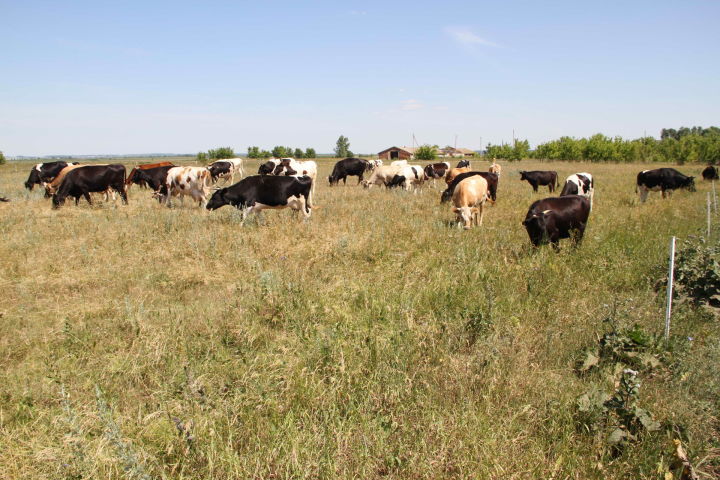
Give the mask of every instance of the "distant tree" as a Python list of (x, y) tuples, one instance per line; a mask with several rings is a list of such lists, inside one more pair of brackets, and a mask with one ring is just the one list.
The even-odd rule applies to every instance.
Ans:
[(336, 143), (335, 151), (336, 157), (340, 157), (342, 158), (351, 156), (354, 154), (350, 150), (350, 143), (348, 138), (342, 135), (338, 139)]
[(199, 152), (196, 157), (198, 162), (203, 163), (207, 163), (208, 161), (208, 155), (204, 152)]
[(297, 147), (294, 151), (294, 158), (298, 159), (302, 159), (304, 156), (302, 149), (298, 148)]
[(304, 156), (305, 158), (312, 159), (316, 158), (316, 153), (314, 148), (306, 148), (306, 150)]
[(234, 150), (230, 147), (218, 147), (220, 148), (212, 149), (208, 150), (207, 154), (207, 158), (214, 161), (217, 160), (230, 158), (234, 158), (235, 154)]
[(0, 151), (0, 165), (4, 164), (6, 163), (6, 159), (2, 151)]
[(510, 160), (517, 161), (528, 158), (530, 149), (528, 140), (519, 140), (515, 139), (510, 156)]
[(255, 146), (250, 146), (252, 147), (248, 147), (248, 151), (247, 154), (248, 158), (260, 158), (260, 151), (259, 147)]
[(286, 157), (290, 154), (286, 151), (286, 148), (282, 146), (275, 146), (272, 151), (272, 156), (276, 158), (281, 158)]
[(416, 149), (414, 155), (417, 160), (421, 160), (430, 161), (437, 159), (437, 151), (435, 147), (427, 144), (421, 146)]
[(265, 159), (273, 157), (272, 153), (269, 151), (265, 150), (261, 150), (259, 153), (259, 158)]

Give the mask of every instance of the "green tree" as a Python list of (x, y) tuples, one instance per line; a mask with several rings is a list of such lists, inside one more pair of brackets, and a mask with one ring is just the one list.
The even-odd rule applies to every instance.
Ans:
[(309, 159), (313, 159), (316, 158), (316, 153), (314, 148), (306, 148), (305, 154), (304, 157)]
[(337, 157), (342, 157), (340, 158), (348, 157), (353, 155), (349, 148), (350, 148), (350, 143), (348, 138), (342, 135), (341, 135), (336, 142), (336, 146), (334, 150)]
[(298, 159), (302, 159), (304, 156), (302, 149), (298, 148), (297, 147), (294, 151), (294, 158)]
[(4, 164), (6, 163), (6, 159), (2, 151), (0, 151), (0, 165)]
[(260, 158), (260, 151), (259, 147), (255, 146), (250, 146), (252, 147), (248, 147), (248, 151), (247, 154), (248, 158)]
[(422, 160), (431, 161), (437, 159), (437, 152), (436, 148), (428, 144), (426, 144), (421, 146), (416, 149), (414, 155), (417, 160)]
[(207, 163), (208, 159), (208, 157), (206, 153), (204, 152), (199, 152), (196, 157), (199, 163)]
[(518, 161), (529, 157), (529, 152), (530, 148), (528, 140), (519, 140), (515, 139), (510, 155), (510, 159), (514, 161)]
[(275, 146), (272, 151), (272, 156), (276, 158), (281, 158), (286, 157), (290, 154), (286, 151), (286, 148), (282, 146)]
[(218, 160), (223, 159), (234, 158), (235, 156), (234, 150), (230, 147), (218, 147), (220, 148), (212, 149), (208, 150), (207, 157), (211, 160)]

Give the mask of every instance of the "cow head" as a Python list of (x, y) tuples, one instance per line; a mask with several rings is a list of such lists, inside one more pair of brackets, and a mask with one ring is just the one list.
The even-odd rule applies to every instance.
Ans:
[(329, 185), (332, 186), (337, 184), (339, 180), (338, 178), (332, 175), (328, 176)]
[(230, 203), (226, 200), (225, 195), (227, 188), (223, 188), (215, 191), (206, 205), (206, 209), (211, 211), (219, 208)]
[(551, 213), (550, 209), (545, 211), (528, 215), (522, 223), (526, 229), (532, 244), (538, 246), (545, 242), (548, 236), (547, 230), (549, 217)]
[(32, 169), (28, 178), (28, 179), (24, 184), (25, 188), (32, 191), (35, 184), (40, 184), (41, 182), (40, 174), (39, 169), (39, 165), (35, 165)]
[(527, 180), (526, 171), (521, 171), (519, 172), (521, 176), (521, 181), (523, 180)]
[(463, 207), (453, 207), (452, 210), (456, 215), (458, 224), (462, 223), (464, 229), (467, 230), (471, 229), (474, 216), (479, 213), (479, 209), (476, 207), (472, 207), (467, 206)]
[(448, 189), (444, 190), (441, 195), (441, 203), (445, 203), (449, 201), (452, 198), (453, 192), (452, 192), (449, 187)]
[(692, 192), (696, 191), (694, 180), (695, 177), (691, 176), (687, 177), (684, 183), (683, 187)]

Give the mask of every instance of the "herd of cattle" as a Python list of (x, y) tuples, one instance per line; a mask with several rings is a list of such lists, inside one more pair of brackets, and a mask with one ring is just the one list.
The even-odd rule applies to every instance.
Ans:
[[(266, 209), (290, 208), (310, 218), (317, 179), (317, 164), (313, 161), (299, 161), (292, 158), (270, 159), (260, 165), (257, 175), (243, 177), (243, 159), (235, 158), (217, 161), (206, 167), (191, 166), (183, 167), (167, 162), (139, 165), (127, 173), (123, 164), (85, 165), (60, 161), (36, 164), (32, 169), (24, 186), (31, 191), (37, 184), (45, 188), (45, 196), (52, 199), (53, 208), (59, 208), (69, 196), (77, 203), (81, 197), (92, 203), (91, 193), (102, 193), (106, 196), (118, 194), (127, 205), (127, 191), (133, 184), (150, 189), (159, 202), (171, 206), (171, 198), (189, 196), (210, 211), (229, 204), (243, 211), (243, 221), (248, 215)], [(440, 197), (441, 203), (451, 202), (458, 226), (469, 229), (474, 225), (482, 225), (485, 203), (495, 204), (502, 167), (494, 161), (487, 172), (472, 170), (468, 160), (460, 161), (453, 169), (448, 162), (432, 163), (424, 166), (408, 164), (407, 160), (398, 160), (384, 166), (382, 160), (346, 158), (336, 163), (328, 179), (329, 185), (346, 184), (348, 176), (358, 176), (358, 183), (367, 188), (377, 185), (417, 192), (426, 182), (444, 179), (446, 186)], [(539, 200), (531, 204), (523, 223), (534, 246), (549, 242), (557, 249), (560, 239), (570, 238), (577, 242), (581, 240), (593, 205), (594, 181), (590, 173), (582, 172), (568, 176), (559, 196)], [(649, 191), (661, 191), (663, 198), (675, 189), (684, 188), (694, 192), (694, 177), (688, 177), (670, 167), (643, 171), (637, 175), (636, 190), (642, 202), (646, 200)], [(547, 186), (551, 194), (560, 186), (556, 171), (520, 171), (521, 180), (529, 183), (536, 193), (539, 186)], [(709, 166), (701, 173), (705, 180), (719, 179), (717, 167)], [(221, 179), (232, 185), (224, 188), (212, 187)], [(243, 179), (234, 184), (236, 175)]]

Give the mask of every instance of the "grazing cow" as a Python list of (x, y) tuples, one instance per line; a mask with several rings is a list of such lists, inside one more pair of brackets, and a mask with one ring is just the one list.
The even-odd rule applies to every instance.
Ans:
[(395, 160), (390, 163), (391, 166), (404, 166), (408, 164), (408, 161), (406, 160)]
[(559, 186), (557, 172), (555, 171), (520, 171), (521, 177), (520, 181), (527, 180), (533, 188), (533, 192), (538, 192), (538, 186), (548, 186), (550, 194), (555, 191), (556, 186)]
[(358, 185), (363, 179), (365, 171), (370, 169), (369, 161), (357, 158), (346, 158), (338, 161), (335, 165), (331, 174), (328, 179), (330, 185), (337, 185), (341, 179), (346, 185), (346, 178), (349, 176), (358, 176)]
[(48, 183), (52, 181), (64, 168), (68, 166), (68, 163), (63, 161), (57, 161), (53, 162), (39, 163), (33, 166), (29, 175), (28, 179), (24, 184), (27, 189), (32, 191), (36, 184), (44, 187)]
[(466, 159), (462, 160), (460, 160), (456, 166), (456, 168), (470, 168), (470, 161)]
[(446, 175), (445, 180), (446, 184), (450, 185), (457, 176), (463, 173), (469, 172), (470, 171), (470, 167), (455, 167), (457, 168), (450, 169)]
[(433, 188), (435, 185), (436, 179), (444, 177), (447, 172), (450, 168), (450, 164), (447, 162), (442, 162), (438, 163), (432, 163), (425, 166), (424, 171), (426, 178), (433, 180)]
[(211, 174), (211, 178), (212, 182), (216, 182), (221, 178), (230, 183), (234, 183), (234, 177), (236, 173), (239, 173), (242, 178), (243, 172), (243, 160), (240, 158), (233, 158), (229, 159), (224, 159), (214, 162), (207, 167)]
[(482, 176), (476, 175), (460, 181), (452, 196), (452, 201), (453, 205), (452, 210), (457, 216), (458, 227), (462, 227), (467, 230), (471, 229), (473, 224), (478, 226), (482, 225), (483, 217), (483, 207), (488, 198), (488, 183)]
[(171, 208), (171, 197), (175, 196), (179, 196), (184, 204), (184, 196), (189, 195), (197, 202), (201, 208), (205, 206), (209, 192), (210, 178), (210, 171), (204, 167), (174, 167), (168, 170), (165, 182), (166, 190), (161, 193), (161, 201), (164, 201), (167, 206)]
[(386, 186), (389, 188), (399, 186), (408, 191), (412, 188), (415, 194), (421, 188), (423, 183), (425, 180), (425, 175), (421, 165), (406, 165), (400, 167), (400, 169), (397, 173)]
[(167, 193), (166, 181), (169, 170), (176, 167), (172, 164), (170, 165), (160, 166), (136, 171), (134, 177), (133, 182), (138, 184), (145, 185), (153, 191), (153, 196), (158, 198), (159, 201), (162, 201)]
[(720, 179), (720, 177), (718, 173), (718, 169), (712, 165), (708, 165), (702, 172), (702, 176), (704, 180), (716, 180)]
[(174, 167), (175, 165), (171, 162), (157, 162), (159, 163), (147, 164), (142, 164), (135, 167), (131, 170), (127, 177), (126, 181), (127, 189), (129, 189), (133, 184), (137, 184), (141, 187), (146, 188), (148, 184), (143, 180), (138, 178), (138, 171), (148, 170), (153, 169), (160, 167)]
[(267, 175), (272, 174), (275, 169), (278, 165), (283, 159), (270, 158), (265, 162), (260, 165), (258, 169), (258, 175)]
[(672, 168), (661, 168), (652, 170), (644, 170), (637, 175), (637, 180), (636, 193), (639, 191), (641, 202), (645, 202), (649, 191), (661, 191), (663, 199), (674, 190), (680, 188), (684, 188), (694, 192), (695, 190), (694, 177), (689, 177)]
[(81, 196), (85, 198), (89, 204), (93, 204), (89, 193), (104, 192), (111, 189), (119, 193), (124, 203), (128, 203), (126, 191), (125, 180), (126, 170), (124, 165), (120, 164), (111, 164), (109, 165), (87, 165), (73, 169), (66, 173), (57, 191), (52, 197), (53, 208), (58, 208), (64, 204), (66, 197), (71, 196), (75, 198), (75, 204), (77, 205)]
[(298, 161), (293, 158), (283, 158), (272, 173), (276, 175), (293, 176), (297, 177), (308, 176), (312, 180), (311, 191), (311, 197), (314, 197), (317, 175), (317, 164), (314, 160)]
[(206, 206), (207, 210), (214, 210), (226, 205), (232, 205), (239, 209), (243, 212), (243, 222), (250, 213), (256, 214), (265, 209), (277, 209), (290, 208), (296, 211), (301, 211), (306, 219), (310, 217), (312, 208), (310, 194), (313, 181), (309, 176), (249, 176), (234, 185), (215, 191)]
[(484, 177), (488, 184), (489, 201), (494, 205), (496, 201), (498, 183), (499, 179), (498, 174), (487, 172), (471, 171), (457, 175), (441, 195), (441, 203), (445, 203), (451, 199), (457, 185), (463, 180), (469, 177), (478, 175)]
[(65, 177), (69, 172), (75, 169), (80, 168), (87, 165), (74, 164), (70, 164), (65, 167), (59, 172), (57, 174), (51, 182), (45, 184), (45, 198), (49, 198), (53, 196), (57, 192)]
[(382, 185), (387, 186), (400, 171), (402, 167), (389, 165), (386, 165), (375, 168), (369, 179), (362, 181), (362, 185), (366, 188), (370, 188), (374, 185)]
[(527, 230), (531, 243), (536, 247), (549, 241), (555, 250), (559, 250), (559, 240), (565, 238), (571, 238), (576, 245), (582, 240), (590, 212), (590, 202), (588, 198), (578, 195), (569, 195), (561, 197), (551, 197), (536, 201), (530, 206), (525, 219), (522, 223)]
[(488, 171), (491, 173), (494, 173), (498, 175), (498, 177), (501, 175), (502, 169), (501, 165), (496, 163), (494, 159), (493, 162), (490, 166)]
[(576, 195), (580, 195), (589, 198), (591, 210), (593, 205), (594, 189), (594, 181), (592, 175), (586, 172), (571, 175), (567, 178), (564, 186), (559, 196)]

